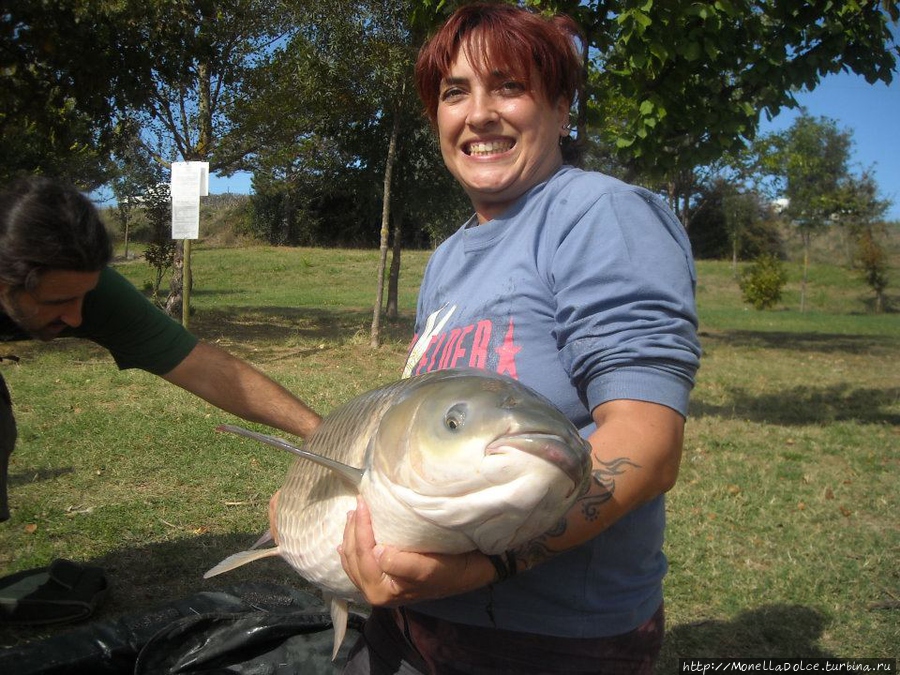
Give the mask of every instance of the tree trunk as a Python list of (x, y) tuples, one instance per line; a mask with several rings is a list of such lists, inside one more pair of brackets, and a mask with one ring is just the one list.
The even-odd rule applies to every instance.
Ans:
[(183, 241), (177, 241), (174, 254), (172, 268), (173, 272), (170, 284), (170, 291), (165, 304), (165, 310), (168, 315), (176, 319), (180, 320), (182, 313), (182, 298), (183, 280), (184, 260)]
[(390, 203), (392, 175), (396, 156), (396, 148), (399, 136), (400, 122), (399, 114), (395, 111), (393, 125), (388, 148), (384, 178), (382, 217), (380, 235), (380, 255), (377, 276), (377, 287), (370, 338), (370, 345), (373, 349), (380, 345), (380, 331), (382, 308), (384, 293), (384, 281), (390, 229)]
[[(196, 144), (192, 147), (186, 147), (182, 153), (185, 161), (205, 161), (211, 149), (212, 135), (211, 104), (211, 78), (209, 64), (201, 62), (197, 68), (199, 83), (198, 118), (199, 130)], [(185, 304), (184, 282), (186, 277), (190, 281), (191, 274), (190, 265), (190, 256), (185, 256), (183, 241), (178, 241), (176, 250), (169, 296), (166, 302), (166, 312), (174, 318), (182, 317), (182, 321), (186, 326), (190, 308), (189, 301)]]
[(737, 238), (734, 234), (732, 237), (732, 270), (734, 278), (737, 279), (738, 277), (738, 269), (737, 265), (738, 259), (738, 242)]
[(805, 312), (805, 306), (807, 285), (810, 247), (811, 243), (811, 233), (807, 230), (803, 230), (801, 234), (803, 245), (803, 264), (800, 299), (800, 313)]
[(385, 312), (388, 319), (396, 319), (398, 316), (398, 310), (399, 280), (401, 265), (401, 256), (402, 214), (400, 210), (395, 208), (393, 216), (393, 242), (391, 263), (388, 284), (388, 294)]

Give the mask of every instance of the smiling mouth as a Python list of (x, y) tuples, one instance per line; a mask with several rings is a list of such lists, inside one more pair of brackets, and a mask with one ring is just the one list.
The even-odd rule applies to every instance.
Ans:
[(514, 146), (514, 142), (509, 140), (501, 141), (477, 141), (467, 144), (464, 150), (465, 154), (475, 157), (486, 157), (507, 152)]

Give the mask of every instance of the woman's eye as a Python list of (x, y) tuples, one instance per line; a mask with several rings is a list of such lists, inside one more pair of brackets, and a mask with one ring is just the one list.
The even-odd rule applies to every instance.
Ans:
[(464, 94), (463, 90), (456, 88), (449, 88), (442, 91), (440, 97), (442, 101), (454, 100), (460, 97)]
[(516, 95), (520, 94), (526, 90), (524, 83), (516, 81), (507, 81), (502, 84), (499, 89), (504, 95)]

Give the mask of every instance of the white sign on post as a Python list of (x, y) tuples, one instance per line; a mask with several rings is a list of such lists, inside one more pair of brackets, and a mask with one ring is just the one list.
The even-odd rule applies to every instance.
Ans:
[(200, 206), (199, 197), (208, 195), (208, 188), (209, 166), (208, 162), (173, 162), (170, 187), (172, 202), (172, 239), (199, 239), (199, 216)]

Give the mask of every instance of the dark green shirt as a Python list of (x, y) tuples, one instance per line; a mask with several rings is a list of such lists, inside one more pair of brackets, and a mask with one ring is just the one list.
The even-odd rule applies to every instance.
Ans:
[[(77, 328), (69, 328), (60, 333), (61, 337), (76, 337), (88, 339), (108, 349), (120, 369), (137, 368), (159, 375), (167, 374), (186, 357), (198, 342), (196, 337), (154, 305), (127, 280), (111, 268), (105, 268), (101, 273), (97, 287), (85, 296), (82, 324)], [(0, 339), (28, 339), (28, 335), (12, 323), (5, 314), (0, 313)]]

